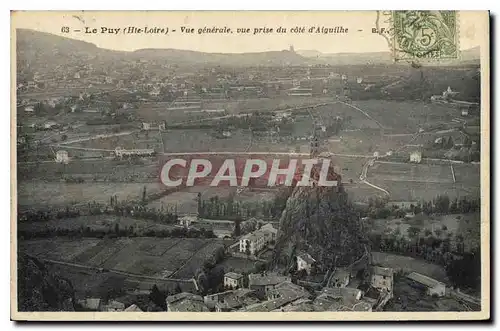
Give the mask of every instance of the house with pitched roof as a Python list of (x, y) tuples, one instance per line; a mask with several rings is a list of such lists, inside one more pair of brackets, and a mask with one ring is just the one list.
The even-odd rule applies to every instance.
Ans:
[(306, 270), (307, 274), (310, 274), (312, 266), (316, 263), (316, 260), (309, 254), (304, 252), (297, 255), (297, 270)]
[(287, 276), (282, 276), (275, 273), (264, 273), (260, 274), (249, 274), (249, 289), (254, 290), (258, 295), (262, 297), (266, 297), (269, 291), (275, 288), (275, 286), (285, 281), (291, 281), (291, 278)]
[(394, 273), (392, 268), (385, 268), (377, 266), (373, 266), (371, 269), (371, 286), (380, 290), (385, 290), (388, 292), (392, 293), (393, 289), (393, 273)]
[(229, 272), (224, 275), (224, 286), (228, 288), (232, 288), (234, 289), (243, 287), (243, 275), (238, 273), (233, 272)]
[(430, 277), (414, 272), (413, 272), (406, 276), (418, 287), (425, 289), (426, 293), (429, 295), (436, 295), (440, 297), (444, 296), (446, 292), (446, 286), (445, 284), (434, 279)]

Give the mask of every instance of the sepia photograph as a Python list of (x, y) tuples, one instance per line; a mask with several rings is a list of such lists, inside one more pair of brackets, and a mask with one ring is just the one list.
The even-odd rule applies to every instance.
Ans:
[(11, 16), (11, 320), (135, 320), (155, 321), (221, 320), (484, 320), (490, 318), (490, 172), (489, 12), (485, 11), (413, 10), (405, 11), (170, 11), (117, 12), (85, 11), (12, 11)]

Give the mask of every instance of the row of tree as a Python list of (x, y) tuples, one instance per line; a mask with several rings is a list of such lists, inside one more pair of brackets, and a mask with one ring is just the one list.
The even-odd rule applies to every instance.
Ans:
[(168, 238), (216, 238), (216, 236), (212, 230), (200, 229), (202, 230), (181, 228), (163, 229), (152, 229), (146, 230), (138, 229), (132, 226), (128, 227), (120, 227), (118, 223), (115, 223), (115, 225), (106, 229), (98, 229), (82, 226), (76, 229), (64, 228), (47, 228), (35, 231), (29, 230), (18, 230), (18, 238), (23, 239), (46, 238), (59, 237), (63, 236), (73, 238), (97, 238), (101, 239), (106, 238), (131, 237), (143, 236), (147, 237)]
[(222, 200), (219, 196), (214, 196), (206, 200), (202, 200), (200, 192), (197, 198), (198, 216), (209, 219), (240, 219), (258, 216), (268, 220), (279, 219), (284, 208), (287, 200), (292, 191), (292, 187), (286, 187), (279, 191), (271, 201), (262, 201), (251, 203), (247, 203), (235, 200), (234, 194)]
[(370, 198), (368, 204), (368, 208), (358, 208), (361, 217), (369, 217), (373, 219), (385, 219), (391, 216), (398, 218), (402, 218), (409, 213), (418, 214), (422, 213), (426, 215), (456, 213), (469, 213), (478, 211), (480, 208), (480, 199), (467, 197), (455, 198), (452, 201), (449, 196), (445, 194), (439, 195), (431, 201), (421, 201), (415, 204), (411, 203), (408, 207), (402, 208), (397, 205), (388, 206), (388, 198)]

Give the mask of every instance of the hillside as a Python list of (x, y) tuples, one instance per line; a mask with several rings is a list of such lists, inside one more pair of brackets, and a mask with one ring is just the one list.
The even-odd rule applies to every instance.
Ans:
[[(188, 50), (168, 49), (142, 49), (132, 52), (116, 51), (100, 48), (91, 43), (59, 36), (48, 33), (18, 28), (16, 38), (18, 62), (20, 66), (27, 65), (45, 67), (52, 67), (68, 63), (81, 65), (84, 60), (105, 66), (109, 63), (114, 63), (119, 58), (126, 61), (145, 60), (154, 60), (158, 62), (191, 65), (207, 64), (212, 65), (249, 67), (247, 66), (274, 66), (291, 65), (300, 66), (314, 64), (326, 64), (334, 66), (357, 65), (389, 65), (394, 63), (389, 52), (349, 53), (322, 53), (316, 50), (300, 50), (296, 52), (291, 52), (287, 50), (250, 53), (208, 53)], [(479, 47), (462, 51), (461, 60), (442, 62), (441, 64), (450, 65), (479, 64)]]
[(100, 60), (110, 59), (114, 56), (126, 53), (99, 48), (94, 44), (78, 40), (62, 37), (48, 33), (24, 29), (17, 29), (16, 34), (16, 53), (19, 61), (27, 61), (31, 63), (38, 63), (45, 66), (53, 64), (54, 65), (62, 64), (66, 62), (72, 62), (77, 63), (82, 60), (87, 59), (94, 59), (97, 57), (104, 57)]
[(74, 290), (72, 285), (69, 281), (51, 273), (43, 263), (36, 259), (23, 254), (18, 255), (18, 285), (18, 311), (74, 311)]
[(119, 58), (130, 61), (139, 60), (154, 60), (159, 62), (191, 65), (196, 64), (224, 65), (229, 66), (270, 66), (293, 65), (306, 65), (311, 61), (296, 53), (285, 50), (254, 53), (207, 53), (187, 50), (167, 49), (143, 49), (132, 52), (116, 51), (100, 48), (93, 44), (86, 42), (58, 36), (44, 32), (22, 29), (18, 29), (16, 39), (18, 64), (29, 63), (30, 65), (37, 64), (41, 66), (54, 66), (66, 63), (82, 64), (82, 61), (94, 61), (100, 64), (110, 63)]
[(318, 51), (314, 50), (306, 50), (300, 51), (300, 50), (296, 52), (306, 57), (313, 58), (319, 62), (324, 64), (335, 65), (350, 65), (373, 64), (389, 64), (393, 63), (393, 61), (390, 52), (380, 52), (358, 53), (322, 53)]
[[(313, 59), (323, 64), (336, 65), (350, 65), (373, 64), (389, 64), (394, 63), (390, 52), (378, 52), (356, 53), (323, 53), (316, 50), (298, 50), (297, 53), (305, 57)], [(459, 60), (443, 61), (439, 63), (442, 65), (456, 65), (475, 64), (479, 64), (480, 54), (480, 46), (462, 51)]]
[(234, 66), (270, 66), (293, 65), (305, 65), (309, 60), (295, 53), (286, 50), (282, 51), (275, 51), (252, 53), (207, 53), (187, 50), (167, 49), (143, 49), (133, 52), (133, 56), (138, 56), (144, 59), (164, 60), (167, 62), (184, 63), (199, 64), (225, 65)]

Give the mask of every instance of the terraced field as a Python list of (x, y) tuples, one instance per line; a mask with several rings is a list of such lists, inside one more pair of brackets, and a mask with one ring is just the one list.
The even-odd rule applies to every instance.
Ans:
[(216, 249), (223, 246), (222, 240), (214, 239), (182, 238), (153, 238), (138, 237), (134, 238), (104, 239), (80, 239), (76, 240), (60, 239), (48, 239), (24, 240), (19, 242), (19, 250), (39, 258), (66, 262), (142, 275), (161, 277), (166, 277), (179, 270), (175, 276), (181, 278), (190, 278), (205, 260), (210, 257)]

